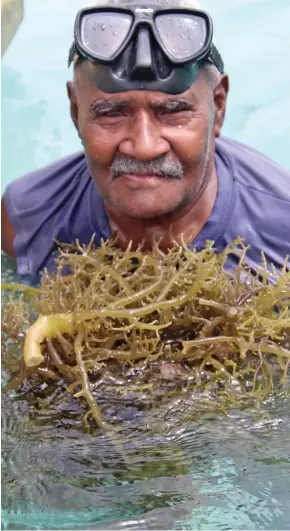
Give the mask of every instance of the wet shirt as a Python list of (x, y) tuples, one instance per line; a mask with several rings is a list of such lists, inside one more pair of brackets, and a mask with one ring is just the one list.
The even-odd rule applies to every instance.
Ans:
[[(84, 244), (88, 243), (94, 233), (96, 245), (110, 237), (111, 231), (102, 198), (91, 177), (84, 153), (77, 153), (26, 175), (14, 181), (7, 187), (4, 197), (8, 214), (16, 234), (14, 246), (19, 274), (36, 279), (45, 266), (50, 271), (55, 269), (54, 258), (57, 252), (55, 241), (70, 243), (78, 239)], [(201, 251), (207, 240), (214, 241), (216, 249), (221, 250), (238, 236), (244, 237), (246, 244), (251, 245), (247, 258), (249, 265), (259, 265), (261, 258), (261, 250), (265, 253), (267, 260), (278, 267), (282, 266), (286, 256), (290, 253), (290, 172), (280, 166), (265, 156), (245, 145), (226, 138), (216, 139), (215, 159), (218, 181), (218, 191), (216, 200), (211, 216), (190, 246)]]

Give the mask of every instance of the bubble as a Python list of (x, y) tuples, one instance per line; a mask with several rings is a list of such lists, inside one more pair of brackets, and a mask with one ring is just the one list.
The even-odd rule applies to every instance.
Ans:
[(106, 26), (104, 23), (101, 27), (101, 30), (104, 31), (105, 31), (106, 27)]

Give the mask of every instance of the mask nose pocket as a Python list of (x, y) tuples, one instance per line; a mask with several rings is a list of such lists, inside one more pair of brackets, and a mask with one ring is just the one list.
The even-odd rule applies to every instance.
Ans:
[(151, 81), (156, 79), (156, 71), (154, 67), (154, 59), (152, 47), (151, 42), (151, 37), (148, 28), (140, 28), (137, 34), (133, 49), (133, 55), (130, 62), (130, 76), (132, 80), (138, 80)]

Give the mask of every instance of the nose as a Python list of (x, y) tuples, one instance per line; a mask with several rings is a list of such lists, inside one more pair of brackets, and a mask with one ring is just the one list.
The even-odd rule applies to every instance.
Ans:
[(160, 135), (160, 129), (157, 124), (154, 124), (146, 111), (142, 110), (134, 119), (133, 123), (130, 124), (128, 132), (125, 139), (120, 143), (118, 151), (127, 156), (142, 161), (148, 161), (160, 156), (165, 155), (169, 152), (171, 148), (169, 142)]
[(139, 80), (150, 81), (155, 79), (155, 73), (154, 69), (153, 64), (154, 59), (152, 55), (150, 40), (150, 36), (149, 32), (147, 28), (141, 27), (138, 32), (135, 43), (135, 56), (131, 64), (132, 64), (130, 75), (132, 80)]

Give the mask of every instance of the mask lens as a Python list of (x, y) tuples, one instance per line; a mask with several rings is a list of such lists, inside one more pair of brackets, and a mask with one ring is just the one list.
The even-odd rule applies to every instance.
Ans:
[(207, 36), (207, 26), (205, 20), (200, 16), (192, 14), (158, 14), (155, 20), (155, 23), (161, 42), (170, 55), (178, 60), (185, 60), (199, 53), (203, 48), (206, 42)]
[(90, 53), (103, 60), (109, 60), (118, 50), (125, 40), (130, 30), (134, 18), (130, 14), (124, 13), (98, 12), (100, 13), (90, 13), (83, 16), (81, 23), (81, 36), (82, 44)]

